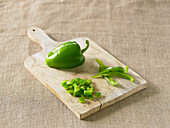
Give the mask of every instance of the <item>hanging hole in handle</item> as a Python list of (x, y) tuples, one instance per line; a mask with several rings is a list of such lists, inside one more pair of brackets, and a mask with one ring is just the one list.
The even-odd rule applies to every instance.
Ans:
[(32, 29), (32, 31), (35, 31), (35, 29)]

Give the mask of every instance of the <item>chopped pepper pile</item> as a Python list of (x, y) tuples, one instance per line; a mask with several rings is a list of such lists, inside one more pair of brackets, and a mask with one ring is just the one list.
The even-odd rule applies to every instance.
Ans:
[(91, 77), (94, 78), (100, 76), (101, 76), (110, 84), (114, 86), (115, 86), (119, 83), (112, 78), (113, 77), (118, 77), (126, 79), (131, 81), (132, 83), (134, 80), (134, 78), (128, 74), (127, 75), (128, 70), (128, 66), (125, 67), (125, 70), (124, 68), (119, 66), (115, 67), (111, 67), (104, 65), (102, 61), (100, 59), (96, 59), (97, 63), (100, 65), (99, 70), (100, 72), (97, 74)]
[(95, 99), (94, 98), (93, 94), (94, 96), (94, 92), (95, 93), (95, 97), (99, 98), (100, 96), (101, 98), (101, 94), (100, 92), (96, 92), (96, 93), (93, 91), (95, 91), (91, 83), (92, 81), (91, 79), (85, 80), (87, 79), (82, 79), (78, 77), (78, 78), (70, 80), (72, 81), (65, 80), (61, 82), (62, 87), (64, 87), (67, 91), (67, 93), (69, 93), (75, 97), (79, 97), (79, 102), (81, 103), (85, 103), (85, 98), (87, 98), (91, 100)]

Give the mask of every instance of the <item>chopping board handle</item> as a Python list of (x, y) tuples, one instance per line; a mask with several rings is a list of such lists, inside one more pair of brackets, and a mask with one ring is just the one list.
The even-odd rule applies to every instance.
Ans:
[(37, 43), (44, 49), (44, 48), (49, 46), (49, 44), (51, 44), (57, 41), (52, 40), (43, 30), (37, 27), (32, 27), (28, 29), (28, 37), (33, 41)]

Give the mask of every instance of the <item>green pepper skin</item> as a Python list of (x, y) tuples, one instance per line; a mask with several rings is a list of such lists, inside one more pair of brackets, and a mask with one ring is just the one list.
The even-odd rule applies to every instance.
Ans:
[(109, 67), (110, 66), (105, 66), (101, 60), (99, 59), (95, 59), (98, 64), (100, 65), (99, 70), (100, 71), (101, 71)]
[(106, 74), (108, 72), (122, 72), (123, 74), (124, 70), (122, 67), (118, 66), (119, 67), (109, 67), (105, 69), (99, 73), (91, 77), (93, 78), (97, 77), (103, 74)]
[(81, 50), (81, 49), (78, 43), (74, 41), (70, 42), (64, 43), (60, 45), (50, 52), (48, 53), (50, 54), (46, 55), (45, 59), (46, 63), (49, 67), (60, 69), (69, 69), (74, 68), (78, 66), (83, 64), (85, 61), (85, 56), (82, 54), (88, 49), (89, 45), (89, 41), (87, 40), (86, 39), (86, 44), (87, 44), (85, 48)]
[(132, 83), (134, 80), (135, 79), (131, 76), (127, 74), (119, 72), (110, 72), (102, 75), (105, 76), (110, 76), (123, 78), (131, 81)]
[[(114, 80), (111, 76), (102, 76), (107, 82), (113, 86), (115, 86), (119, 83), (118, 82)], [(101, 60), (100, 59), (96, 59), (96, 62), (100, 65), (99, 70), (100, 72), (106, 69), (107, 68), (109, 68), (109, 66), (105, 66)]]
[(115, 86), (119, 83), (118, 82), (114, 80), (111, 76), (103, 76), (104, 78), (110, 85)]

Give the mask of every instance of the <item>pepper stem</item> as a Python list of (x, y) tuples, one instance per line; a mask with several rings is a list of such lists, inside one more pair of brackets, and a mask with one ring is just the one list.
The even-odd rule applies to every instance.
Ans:
[(85, 48), (80, 51), (83, 53), (89, 48), (89, 42), (90, 41), (86, 40), (86, 44), (87, 44)]

